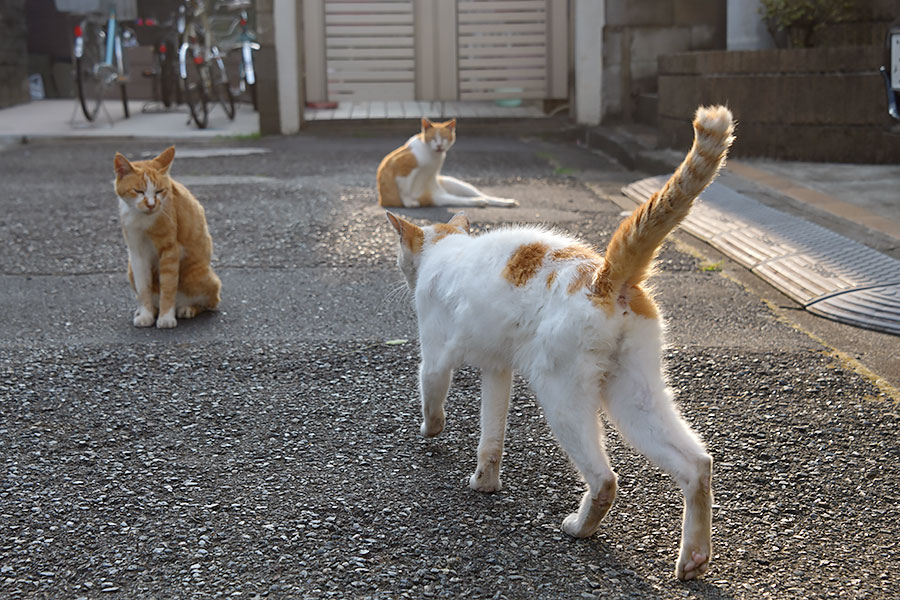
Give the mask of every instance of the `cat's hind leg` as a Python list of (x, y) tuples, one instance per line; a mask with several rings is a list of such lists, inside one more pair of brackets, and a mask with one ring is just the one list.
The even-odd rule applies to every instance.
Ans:
[(560, 444), (588, 484), (588, 490), (584, 495), (577, 512), (566, 517), (562, 524), (563, 531), (574, 537), (588, 537), (594, 533), (609, 510), (615, 498), (617, 487), (617, 478), (611, 467), (604, 447), (605, 437), (599, 420), (597, 396), (599, 391), (568, 374), (553, 374), (534, 385), (538, 400), (544, 409), (547, 421)]
[(515, 207), (519, 204), (516, 200), (491, 196), (483, 192), (474, 186), (466, 182), (449, 176), (439, 175), (438, 182), (448, 196), (451, 196), (457, 199), (464, 198), (475, 199), (483, 204), (481, 206)]
[(190, 277), (182, 276), (180, 288), (176, 297), (176, 317), (181, 318), (192, 318), (205, 311), (215, 309), (220, 300), (221, 281), (211, 268), (207, 268), (205, 272), (191, 273)]
[(619, 362), (620, 368), (607, 382), (604, 392), (606, 412), (626, 441), (676, 480), (684, 495), (684, 507), (681, 548), (675, 572), (678, 579), (687, 580), (700, 576), (707, 570), (712, 556), (711, 529), (712, 494), (711, 489), (712, 460), (699, 439), (678, 413), (662, 375), (657, 351), (651, 353), (623, 352)]
[(479, 492), (494, 492), (501, 489), (500, 470), (502, 458), (512, 379), (512, 371), (508, 369), (504, 370), (483, 369), (482, 374), (481, 424), (481, 434), (477, 452), (478, 463), (475, 473), (469, 478), (469, 487)]

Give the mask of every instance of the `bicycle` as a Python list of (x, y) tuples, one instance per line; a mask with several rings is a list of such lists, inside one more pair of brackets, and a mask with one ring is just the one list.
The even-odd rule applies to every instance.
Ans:
[(204, 0), (185, 0), (178, 7), (177, 29), (180, 35), (181, 42), (178, 52), (179, 75), (182, 94), (189, 107), (193, 119), (199, 128), (206, 128), (208, 124), (209, 102), (214, 98), (220, 103), (229, 119), (233, 120), (235, 115), (234, 97), (226, 73), (223, 57), (217, 46), (213, 41)]
[(126, 85), (129, 79), (128, 69), (124, 47), (131, 45), (135, 38), (131, 30), (122, 26), (120, 18), (134, 18), (136, 10), (134, 0), (55, 0), (57, 11), (83, 14), (84, 18), (75, 26), (73, 53), (75, 60), (75, 75), (77, 91), (82, 110), (88, 121), (94, 121), (98, 113), (108, 87), (114, 83), (119, 86), (125, 118), (130, 117)]
[(182, 103), (177, 66), (177, 54), (179, 42), (175, 24), (175, 11), (176, 3), (171, 0), (138, 0), (139, 16), (134, 25), (138, 40), (143, 45), (151, 46), (153, 50), (153, 65), (142, 74), (152, 80), (154, 100), (160, 101), (165, 108)]
[[(226, 54), (235, 51), (240, 51), (239, 76), (239, 94), (248, 94), (254, 110), (258, 111), (258, 105), (253, 52), (259, 50), (261, 46), (257, 43), (255, 34), (250, 24), (250, 11), (253, 3), (246, 0), (223, 0), (215, 4), (214, 13), (238, 13), (237, 16), (216, 14), (212, 15), (212, 27), (216, 32), (216, 36), (225, 49)], [(224, 21), (225, 27), (221, 26)]]

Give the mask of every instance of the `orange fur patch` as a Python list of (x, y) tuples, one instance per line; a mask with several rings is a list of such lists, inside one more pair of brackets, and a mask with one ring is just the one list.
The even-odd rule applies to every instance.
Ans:
[(450, 235), (455, 235), (466, 234), (465, 231), (448, 223), (448, 224), (439, 223), (433, 226), (435, 234), (431, 241), (435, 243)]
[(421, 207), (433, 206), (433, 201), (432, 196), (430, 192), (426, 191), (417, 199), (418, 205)]
[(539, 242), (528, 244), (518, 247), (509, 260), (503, 272), (503, 277), (512, 284), (518, 287), (526, 284), (537, 272), (541, 268), (545, 256), (550, 248), (547, 245)]
[(406, 145), (394, 150), (383, 159), (378, 168), (376, 178), (378, 197), (378, 201), (381, 206), (398, 207), (403, 206), (396, 180), (397, 177), (406, 177), (418, 166), (418, 162), (413, 153)]
[(419, 227), (387, 211), (386, 215), (388, 219), (400, 236), (401, 240), (401, 244), (409, 248), (411, 252), (416, 253), (421, 251), (424, 243), (424, 231)]
[(574, 244), (560, 249), (555, 250), (550, 254), (551, 260), (585, 260), (599, 262), (602, 258), (592, 247), (582, 244)]
[(658, 308), (656, 304), (646, 289), (640, 286), (632, 287), (628, 304), (629, 308), (637, 315), (652, 319), (656, 319), (660, 316)]
[(554, 270), (553, 272), (551, 272), (547, 275), (546, 284), (547, 289), (550, 289), (555, 280), (557, 276), (557, 274)]
[(593, 289), (592, 285), (597, 269), (597, 265), (592, 262), (586, 262), (579, 265), (576, 269), (576, 274), (567, 287), (567, 292), (572, 295), (581, 289), (585, 288), (589, 290)]

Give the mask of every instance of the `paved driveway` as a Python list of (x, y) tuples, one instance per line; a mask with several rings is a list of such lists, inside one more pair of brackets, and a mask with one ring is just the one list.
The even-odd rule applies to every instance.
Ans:
[[(610, 433), (609, 447), (622, 488), (605, 525), (590, 540), (570, 540), (558, 527), (580, 498), (583, 486), (554, 442), (524, 382), (514, 387), (502, 492), (480, 496), (464, 484), (476, 464), (478, 375), (468, 367), (457, 372), (448, 405), (448, 427), (439, 439), (418, 438), (415, 322), (394, 264), (394, 234), (375, 203), (374, 170), (382, 155), (406, 139), (404, 135), (306, 137), (180, 144), (172, 172), (205, 204), (224, 290), (221, 310), (165, 331), (131, 327), (133, 300), (124, 276), (125, 256), (111, 185), (114, 151), (138, 158), (163, 149), (138, 141), (39, 143), (5, 150), (2, 159), (0, 302), (0, 596), (14, 598), (397, 597), (486, 598), (885, 598), (900, 588), (898, 410), (882, 390), (789, 321), (786, 300), (765, 301), (727, 262), (681, 237), (663, 250), (655, 288), (669, 320), (668, 371), (686, 416), (706, 440), (715, 460), (714, 563), (703, 580), (682, 584), (673, 579), (682, 503), (675, 484)], [(551, 223), (602, 245), (622, 216), (609, 197), (637, 176), (573, 145), (501, 136), (468, 137), (463, 125), (444, 171), (521, 202), (521, 208), (468, 210), (475, 227), (488, 229), (509, 221)], [(408, 212), (424, 220), (450, 218), (447, 210)], [(887, 344), (897, 338), (871, 336), (868, 344)]]

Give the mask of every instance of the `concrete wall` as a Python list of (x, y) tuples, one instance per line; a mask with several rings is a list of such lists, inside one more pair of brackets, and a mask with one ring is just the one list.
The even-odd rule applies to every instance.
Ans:
[(659, 62), (659, 144), (665, 147), (683, 148), (690, 145), (692, 134), (690, 119), (698, 104), (726, 103), (732, 110), (738, 122), (738, 140), (733, 150), (736, 155), (752, 155), (794, 160), (838, 162), (900, 162), (900, 135), (888, 133), (892, 123), (887, 115), (884, 86), (877, 70), (883, 59), (883, 49), (878, 46), (847, 46), (830, 48), (686, 53), (662, 57)]
[(0, 108), (30, 101), (27, 80), (28, 72), (27, 33), (25, 23), (25, 0), (5, 0), (0, 16)]
[(603, 63), (602, 120), (634, 120), (640, 95), (657, 93), (657, 79), (658, 59), (661, 55), (696, 50), (724, 49), (726, 44), (726, 0), (606, 0), (606, 9), (602, 57)]

